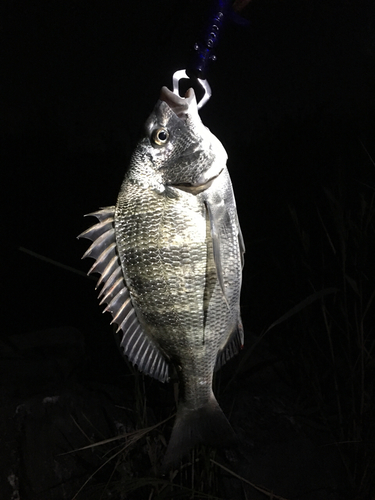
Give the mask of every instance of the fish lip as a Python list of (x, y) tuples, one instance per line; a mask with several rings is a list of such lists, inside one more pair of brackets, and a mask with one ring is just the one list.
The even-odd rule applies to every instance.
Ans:
[(224, 169), (222, 169), (218, 174), (203, 182), (199, 183), (200, 182), (194, 183), (187, 183), (169, 184), (169, 186), (173, 187), (186, 192), (196, 195), (208, 189), (212, 184), (216, 178), (220, 176)]
[(169, 90), (167, 87), (163, 86), (161, 90), (160, 97), (161, 101), (166, 103), (171, 110), (176, 114), (178, 118), (182, 119), (186, 119), (187, 115), (197, 114), (198, 110), (195, 93), (193, 88), (189, 88), (186, 92), (184, 97), (182, 97)]

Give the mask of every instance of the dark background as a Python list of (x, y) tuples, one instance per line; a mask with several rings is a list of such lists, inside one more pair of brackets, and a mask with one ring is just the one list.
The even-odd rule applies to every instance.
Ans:
[[(171, 85), (172, 72), (186, 66), (191, 48), (205, 22), (206, 3), (198, 1), (178, 2), (172, 1), (132, 3), (30, 2), (3, 2), (1, 16), (2, 42), (1, 125), (3, 169), (12, 179), (8, 192), (13, 234), (5, 243), (17, 259), (16, 271), (11, 278), (17, 280), (16, 318), (11, 330), (23, 331), (55, 325), (74, 324), (84, 331), (97, 330), (100, 317), (91, 282), (18, 251), (22, 247), (84, 272), (89, 265), (79, 259), (86, 246), (74, 238), (92, 222), (81, 217), (101, 206), (114, 204), (131, 153), (143, 123), (155, 104), (162, 85)], [(351, 186), (370, 181), (373, 171), (363, 146), (374, 156), (374, 54), (375, 40), (373, 3), (368, 1), (278, 1), (261, 0), (251, 2), (241, 14), (251, 22), (247, 27), (230, 22), (217, 51), (218, 59), (208, 76), (214, 94), (201, 113), (203, 121), (220, 139), (226, 148), (247, 250), (244, 279), (243, 312), (246, 327), (256, 331), (265, 327), (283, 312), (281, 301), (295, 302), (286, 282), (279, 285), (270, 274), (270, 251), (287, 269), (291, 258), (286, 228), (291, 220), (287, 206), (294, 205), (302, 218), (314, 225), (316, 216), (314, 205), (323, 195), (322, 187), (335, 185), (339, 175)]]
[[(192, 47), (205, 23), (207, 2), (166, 0), (150, 2), (77, 2), (73, 1), (33, 2), (3, 1), (0, 8), (1, 58), (0, 107), (1, 160), (5, 201), (3, 245), (8, 252), (3, 264), (3, 289), (6, 297), (4, 337), (60, 327), (74, 327), (82, 333), (92, 378), (111, 381), (123, 369), (114, 345), (108, 315), (101, 315), (92, 281), (84, 276), (90, 264), (80, 259), (88, 244), (75, 238), (93, 222), (82, 215), (114, 203), (131, 154), (143, 124), (157, 100), (162, 85), (170, 86), (173, 72), (185, 67)], [(335, 232), (329, 193), (351, 214), (360, 214), (362, 193), (370, 201), (375, 186), (375, 60), (375, 5), (371, 0), (253, 0), (240, 12), (249, 24), (228, 22), (217, 51), (218, 60), (212, 65), (208, 78), (214, 95), (201, 112), (202, 120), (225, 145), (247, 251), (242, 296), (242, 313), (248, 344), (291, 308), (319, 289), (341, 286), (340, 278), (328, 272), (340, 259), (331, 253), (328, 235), (337, 234), (333, 244), (339, 254), (340, 235)], [(300, 348), (307, 349), (310, 341), (295, 328), (284, 327), (266, 338), (271, 358), (290, 362)], [(368, 291), (374, 290), (374, 238), (361, 240), (362, 269)], [(323, 359), (329, 358), (329, 346), (325, 343)], [(369, 327), (367, 341), (374, 336), (373, 327)], [(374, 317), (373, 302), (367, 317)], [(311, 363), (312, 373), (322, 368)], [(355, 244), (349, 239), (347, 249)]]

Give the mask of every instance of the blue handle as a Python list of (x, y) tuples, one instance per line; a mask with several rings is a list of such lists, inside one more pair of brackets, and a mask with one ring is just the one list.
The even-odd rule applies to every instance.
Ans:
[(201, 40), (195, 43), (194, 48), (194, 54), (191, 65), (188, 66), (187, 73), (189, 77), (195, 77), (201, 79), (205, 79), (208, 68), (209, 62), (216, 60), (216, 56), (213, 52), (217, 45), (220, 31), (222, 28), (230, 6), (230, 0), (217, 0), (210, 14), (206, 30), (202, 34)]

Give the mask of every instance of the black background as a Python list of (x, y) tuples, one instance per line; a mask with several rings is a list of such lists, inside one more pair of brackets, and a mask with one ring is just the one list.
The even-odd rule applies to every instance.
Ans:
[[(168, 0), (137, 2), (3, 1), (0, 7), (1, 62), (0, 101), (1, 167), (4, 191), (3, 234), (2, 245), (8, 253), (3, 260), (2, 286), (5, 297), (3, 337), (59, 327), (74, 327), (84, 334), (87, 377), (112, 381), (124, 368), (116, 351), (108, 316), (100, 314), (93, 281), (85, 276), (90, 264), (80, 260), (88, 244), (75, 238), (94, 221), (82, 215), (115, 203), (120, 185), (143, 124), (158, 99), (161, 85), (170, 86), (173, 72), (186, 66), (192, 47), (204, 25), (209, 2)], [(249, 23), (228, 22), (217, 51), (218, 60), (212, 65), (208, 78), (214, 94), (201, 112), (202, 121), (225, 145), (246, 247), (242, 300), (242, 312), (247, 346), (282, 315), (319, 288), (341, 287), (337, 275), (322, 267), (322, 255), (331, 256), (327, 267), (336, 265), (320, 219), (330, 221), (326, 190), (340, 197), (347, 210), (355, 215), (360, 209), (358, 198), (363, 191), (369, 200), (375, 184), (375, 4), (369, 0), (252, 0), (240, 13)], [(310, 395), (303, 392), (306, 380), (323, 374), (320, 384), (328, 390), (323, 396), (331, 416), (338, 412), (329, 406), (334, 397), (329, 347), (323, 333), (310, 350), (311, 337), (284, 326), (265, 337), (269, 364), (285, 361), (295, 388), (307, 402)], [(374, 286), (374, 238), (360, 243), (367, 289), (372, 293)], [(338, 349), (335, 360), (343, 360), (341, 393), (346, 394), (346, 352), (341, 353), (341, 329), (337, 329)], [(302, 236), (309, 247), (309, 264), (302, 258), (304, 250), (292, 219), (293, 212), (297, 217)], [(302, 361), (312, 359), (299, 385), (300, 367), (292, 368), (303, 350)], [(366, 318), (374, 318), (373, 303)], [(369, 346), (374, 331), (369, 322)]]
[[(75, 325), (86, 332), (102, 323), (90, 281), (19, 251), (21, 247), (82, 271), (87, 271), (88, 263), (79, 261), (86, 244), (74, 238), (92, 222), (82, 218), (83, 214), (114, 203), (131, 153), (143, 123), (155, 104), (162, 85), (171, 85), (172, 72), (186, 66), (191, 48), (205, 22), (206, 3), (198, 1), (125, 2), (29, 2), (16, 1), (2, 3), (1, 25), (3, 38), (1, 52), (3, 72), (1, 88), (3, 171), (10, 175), (11, 182), (5, 193), (13, 233), (5, 242), (17, 264), (10, 277), (12, 284), (17, 281), (12, 330), (25, 331), (55, 325)], [(296, 299), (288, 289), (288, 280), (280, 284), (270, 270), (271, 253), (288, 269), (291, 258), (286, 226), (291, 223), (288, 206), (293, 205), (313, 230), (316, 204), (323, 195), (322, 186), (334, 186), (340, 175), (349, 186), (371, 181), (373, 170), (363, 145), (374, 157), (374, 9), (371, 1), (278, 1), (260, 0), (251, 2), (241, 13), (250, 24), (228, 23), (217, 52), (218, 57), (208, 77), (214, 94), (201, 113), (203, 121), (220, 139), (226, 148), (247, 250), (242, 304), (246, 329), (260, 330), (283, 313), (287, 304), (277, 305), (286, 299), (290, 306)]]

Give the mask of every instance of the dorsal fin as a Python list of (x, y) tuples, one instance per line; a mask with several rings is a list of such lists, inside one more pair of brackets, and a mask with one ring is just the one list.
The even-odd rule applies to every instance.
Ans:
[(144, 331), (139, 321), (126, 285), (117, 251), (115, 230), (114, 223), (115, 207), (111, 206), (87, 215), (94, 216), (100, 221), (79, 235), (78, 238), (87, 238), (93, 242), (82, 258), (89, 257), (96, 259), (88, 273), (98, 272), (101, 276), (96, 286), (104, 285), (99, 294), (100, 304), (108, 304), (103, 312), (110, 312), (112, 316), (112, 322), (118, 325), (117, 332), (122, 331), (123, 335), (119, 345), (132, 364), (137, 365), (139, 370), (163, 382), (169, 380), (169, 368), (165, 358), (160, 351), (155, 343)]

